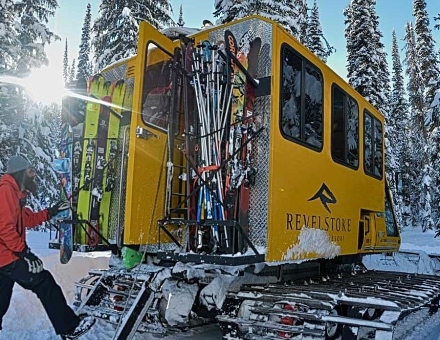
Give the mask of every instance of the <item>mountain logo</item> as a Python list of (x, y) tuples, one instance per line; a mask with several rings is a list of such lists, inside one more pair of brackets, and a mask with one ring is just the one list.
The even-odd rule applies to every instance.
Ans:
[(325, 208), (330, 214), (331, 212), (327, 204), (336, 204), (337, 202), (336, 198), (335, 197), (328, 187), (327, 187), (324, 182), (321, 187), (317, 193), (311, 198), (307, 201), (312, 201), (318, 199), (318, 197)]

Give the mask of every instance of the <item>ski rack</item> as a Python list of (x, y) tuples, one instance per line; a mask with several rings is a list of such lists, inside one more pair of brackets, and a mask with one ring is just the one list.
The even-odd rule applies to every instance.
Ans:
[[(217, 132), (210, 132), (194, 135), (191, 128), (200, 123), (196, 114), (191, 125), (188, 118), (193, 109), (190, 104), (195, 105), (196, 99), (189, 103), (189, 93), (194, 90), (192, 84), (200, 83), (200, 69), (196, 69), (194, 60), (203, 56), (198, 52), (194, 52), (193, 47), (200, 49), (205, 43), (205, 41), (194, 47), (194, 40), (190, 39), (181, 40), (180, 48), (174, 48), (172, 68), (172, 84), (171, 101), (168, 128), (168, 153), (166, 189), (165, 216), (162, 220), (158, 221), (159, 231), (158, 245), (161, 249), (161, 232), (165, 233), (181, 250), (194, 250), (191, 241), (183, 246), (177, 239), (175, 235), (176, 231), (168, 230), (168, 226), (178, 227), (177, 233), (181, 233), (181, 227), (185, 227), (186, 236), (190, 238), (194, 237), (202, 239), (206, 237), (211, 241), (205, 243), (200, 241), (196, 254), (186, 254), (178, 255), (161, 251), (158, 257), (164, 260), (172, 258), (183, 262), (194, 261), (201, 261), (222, 264), (239, 264), (260, 262), (264, 261), (264, 255), (260, 254), (250, 240), (237, 218), (221, 219), (208, 217), (204, 219), (196, 218), (195, 213), (192, 209), (196, 195), (201, 195), (200, 189), (210, 187), (212, 181), (219, 172), (224, 170), (232, 160), (244, 150), (250, 142), (262, 132), (264, 128), (255, 131), (251, 137), (241, 143), (232, 153), (215, 165), (206, 179), (202, 174), (206, 167), (211, 167), (212, 164), (201, 164), (189, 154), (185, 153), (187, 176), (194, 172), (197, 176), (200, 183), (196, 188), (191, 188), (190, 179), (186, 185), (186, 194), (179, 194), (180, 198), (177, 207), (172, 207), (174, 173), (172, 168), (177, 166), (174, 162), (176, 127), (175, 122), (177, 118), (179, 105), (177, 100), (181, 89), (178, 90), (180, 76), (183, 81), (183, 87), (185, 122), (185, 140), (186, 148), (190, 147), (191, 141), (206, 137)], [(231, 51), (226, 48), (225, 52), (219, 50), (217, 46), (210, 47), (206, 48), (216, 52), (223, 61), (227, 76), (224, 85), (225, 96), (233, 90), (234, 85), (231, 81), (232, 64), (236, 65), (243, 73), (244, 78), (241, 85), (244, 86), (245, 80), (256, 90), (259, 84)], [(224, 237), (218, 239), (212, 243), (211, 234), (220, 227), (224, 232)], [(241, 260), (230, 256), (244, 251), (248, 248), (252, 249), (254, 255), (240, 256)], [(229, 205), (226, 197), (216, 202), (227, 212)], [(228, 105), (225, 121), (233, 114)], [(243, 117), (238, 121), (241, 125), (246, 123), (247, 118)], [(226, 125), (225, 130), (232, 129), (231, 125)], [(192, 54), (188, 54), (187, 48), (191, 48)], [(208, 250), (212, 245), (213, 251)]]

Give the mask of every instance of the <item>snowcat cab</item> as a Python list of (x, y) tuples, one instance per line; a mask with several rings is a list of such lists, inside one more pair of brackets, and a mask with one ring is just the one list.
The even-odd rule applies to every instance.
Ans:
[[(335, 338), (342, 327), (370, 327), (380, 333), (392, 334), (394, 321), (407, 309), (420, 307), (430, 299), (417, 300), (407, 288), (425, 281), (427, 296), (437, 296), (440, 284), (432, 278), (402, 277), (395, 273), (359, 272), (356, 277), (340, 271), (344, 263), (359, 263), (364, 254), (398, 252), (400, 237), (384, 169), (384, 117), (331, 69), (274, 22), (255, 15), (226, 25), (210, 28), (172, 40), (147, 23), (140, 24), (137, 56), (105, 70), (97, 81), (104, 82), (119, 75), (126, 84), (126, 94), (121, 106), (119, 131), (108, 217), (100, 219), (108, 224), (108, 240), (116, 240), (118, 248), (127, 247), (143, 252), (144, 264), (129, 270), (117, 266), (105, 271), (94, 271), (77, 285), (77, 304), (80, 309), (118, 324), (114, 339), (131, 339), (138, 330), (164, 334), (170, 330), (213, 321), (208, 315), (216, 317), (228, 339), (287, 338), (302, 334), (322, 338)], [(371, 318), (383, 314), (385, 321), (362, 321), (368, 309)], [(396, 302), (392, 299), (395, 291), (405, 297)], [(83, 244), (90, 237), (81, 230)], [(173, 29), (170, 36), (180, 35)]]
[[(136, 80), (129, 149), (124, 236), (124, 244), (146, 245), (150, 254), (158, 252), (159, 258), (200, 262), (202, 252), (205, 260), (216, 263), (247, 263), (267, 261), (285, 261), (312, 258), (329, 258), (375, 252), (398, 251), (400, 241), (391, 201), (385, 184), (384, 163), (383, 116), (321, 61), (278, 26), (268, 21), (255, 17), (227, 26), (205, 30), (182, 41), (172, 41), (147, 24), (141, 26), (136, 64)], [(240, 84), (227, 84), (235, 79), (227, 76), (242, 57), (243, 71), (238, 66)], [(241, 164), (235, 168), (230, 163), (237, 162), (237, 156), (225, 148), (230, 146), (229, 138), (232, 133), (242, 146), (233, 145)], [(224, 40), (226, 31), (232, 33), (237, 45), (233, 48)], [(200, 72), (189, 64), (193, 55), (200, 59)], [(234, 176), (238, 177), (234, 189), (227, 188)], [(230, 112), (245, 102), (242, 112)], [(246, 98), (246, 89), (252, 88), (253, 95)], [(245, 105), (253, 100), (253, 113)], [(226, 50), (226, 45), (236, 50), (235, 55)], [(243, 253), (239, 260), (229, 255)], [(219, 100), (207, 100), (209, 93)], [(210, 144), (211, 148), (204, 157), (205, 148)], [(245, 138), (239, 137), (238, 124)], [(213, 111), (199, 114), (199, 109)], [(207, 63), (215, 63), (211, 70)]]

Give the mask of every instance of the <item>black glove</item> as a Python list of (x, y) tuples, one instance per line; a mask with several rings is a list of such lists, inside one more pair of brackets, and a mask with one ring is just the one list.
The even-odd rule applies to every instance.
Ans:
[(15, 254), (26, 261), (28, 265), (28, 269), (30, 273), (36, 274), (41, 272), (44, 269), (42, 261), (34, 254), (32, 253), (30, 248), (26, 245), (23, 251), (19, 252), (16, 252)]
[(70, 202), (67, 200), (63, 201), (60, 201), (51, 207), (47, 208), (48, 214), (49, 215), (48, 217), (49, 219), (56, 215), (60, 212), (67, 210), (70, 208)]

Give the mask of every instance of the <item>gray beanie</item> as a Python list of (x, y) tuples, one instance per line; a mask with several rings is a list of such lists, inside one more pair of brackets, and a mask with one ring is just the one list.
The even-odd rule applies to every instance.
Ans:
[(12, 174), (33, 167), (31, 163), (27, 160), (21, 156), (12, 156), (9, 160), (7, 164), (7, 172), (8, 174)]

